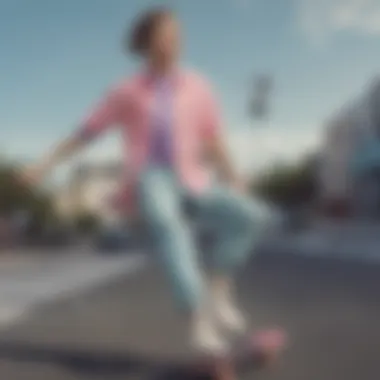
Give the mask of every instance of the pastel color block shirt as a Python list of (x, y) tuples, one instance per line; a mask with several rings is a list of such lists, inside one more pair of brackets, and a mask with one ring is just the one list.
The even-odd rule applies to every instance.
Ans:
[[(171, 77), (171, 85), (170, 107), (171, 125), (170, 142), (173, 167), (182, 183), (189, 191), (200, 192), (206, 189), (210, 183), (210, 173), (203, 163), (205, 143), (219, 135), (220, 131), (220, 117), (218, 109), (208, 83), (200, 76), (194, 72), (177, 70)], [(121, 189), (121, 197), (128, 201), (141, 172), (150, 161), (152, 154), (152, 122), (152, 117), (156, 101), (156, 83), (150, 72), (143, 72), (123, 81), (109, 92), (84, 122), (78, 134), (79, 138), (92, 139), (113, 127), (120, 128), (123, 137), (125, 166), (128, 177), (128, 184)], [(158, 106), (164, 111), (167, 106)]]
[(173, 132), (172, 117), (173, 114), (172, 107), (173, 94), (170, 80), (166, 78), (160, 78), (155, 81), (154, 102), (153, 111), (151, 117), (151, 128), (150, 151), (150, 162), (155, 165), (162, 166), (171, 167), (173, 163), (173, 145), (172, 147), (173, 140), (172, 136)]

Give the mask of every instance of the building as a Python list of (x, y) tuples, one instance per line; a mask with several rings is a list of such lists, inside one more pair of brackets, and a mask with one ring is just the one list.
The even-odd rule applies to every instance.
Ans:
[(355, 216), (380, 217), (380, 80), (376, 79), (366, 88), (364, 92), (353, 101), (341, 109), (326, 125), (324, 142), (321, 154), (320, 171), (320, 190), (322, 199), (344, 200)]
[(93, 164), (82, 163), (76, 166), (71, 172), (65, 186), (57, 193), (56, 200), (57, 207), (62, 215), (68, 217), (82, 213), (88, 212), (97, 215), (106, 222), (110, 222), (118, 218), (118, 213), (112, 205), (111, 200), (118, 188), (123, 178), (125, 178), (125, 168), (120, 162), (104, 162)]

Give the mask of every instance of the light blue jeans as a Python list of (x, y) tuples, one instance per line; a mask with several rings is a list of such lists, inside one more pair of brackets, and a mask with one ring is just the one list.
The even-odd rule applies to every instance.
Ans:
[(216, 241), (211, 252), (207, 252), (210, 256), (212, 269), (214, 273), (230, 275), (243, 263), (253, 249), (254, 243), (260, 234), (261, 229), (267, 219), (267, 214), (250, 199), (227, 188), (214, 188), (200, 195), (190, 194), (184, 190), (171, 170), (158, 167), (151, 167), (144, 172), (140, 179), (139, 190), (139, 199), (142, 216), (152, 235), (155, 247), (163, 266), (173, 292), (176, 303), (181, 310), (188, 311), (194, 310), (201, 301), (203, 292), (203, 284), (196, 244), (190, 224), (183, 211), (184, 200), (191, 201), (197, 211), (197, 221), (212, 230)]

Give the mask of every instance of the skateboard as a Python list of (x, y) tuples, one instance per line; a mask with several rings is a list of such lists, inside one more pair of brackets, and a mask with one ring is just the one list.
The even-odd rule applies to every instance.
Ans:
[[(285, 332), (279, 329), (269, 329), (260, 331), (252, 332), (235, 344), (229, 356), (222, 358), (217, 358), (213, 361), (209, 362), (208, 375), (203, 379), (222, 380), (237, 380), (239, 376), (251, 370), (258, 370), (266, 368), (272, 365), (284, 349), (286, 345), (287, 338)], [(205, 368), (207, 373), (207, 365)]]
[(239, 376), (243, 375), (250, 371), (255, 371), (270, 367), (286, 347), (287, 343), (287, 337), (285, 332), (280, 329), (267, 329), (250, 333), (246, 336), (235, 343), (230, 353), (222, 357), (198, 357), (186, 363), (179, 364), (166, 373), (165, 379), (198, 380), (238, 380)]

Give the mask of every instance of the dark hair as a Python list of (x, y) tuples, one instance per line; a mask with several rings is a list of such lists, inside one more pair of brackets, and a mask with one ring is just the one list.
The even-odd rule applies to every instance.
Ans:
[(150, 9), (139, 16), (132, 27), (131, 31), (128, 32), (126, 40), (126, 44), (129, 51), (132, 53), (140, 56), (145, 54), (149, 48), (152, 38), (158, 26), (162, 19), (173, 14), (173, 13), (170, 9), (163, 7), (158, 8)]

